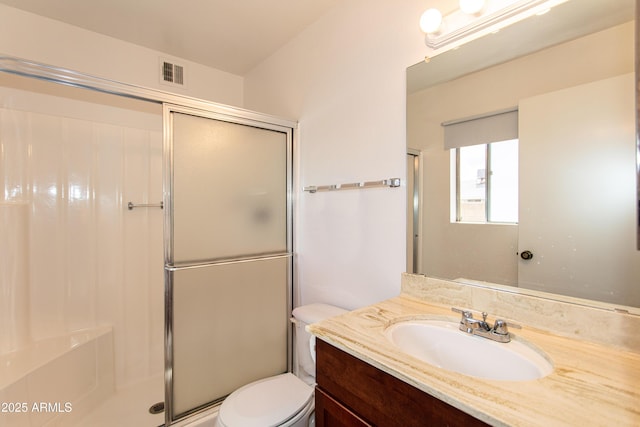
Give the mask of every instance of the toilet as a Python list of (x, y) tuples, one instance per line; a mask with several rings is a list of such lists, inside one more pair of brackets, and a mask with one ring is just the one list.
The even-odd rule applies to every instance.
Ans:
[(345, 313), (346, 310), (326, 304), (311, 304), (294, 308), (292, 321), (295, 326), (294, 344), (297, 359), (295, 371), (297, 375), (286, 373), (256, 381), (239, 388), (228, 396), (220, 406), (215, 427), (266, 427), (271, 426), (294, 427), (306, 427), (314, 425), (315, 346), (315, 338), (306, 331), (305, 326), (333, 316)]

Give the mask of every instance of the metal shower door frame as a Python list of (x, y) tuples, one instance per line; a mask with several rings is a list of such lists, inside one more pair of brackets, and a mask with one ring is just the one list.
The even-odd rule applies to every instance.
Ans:
[[(173, 188), (174, 155), (173, 146), (173, 122), (171, 117), (173, 113), (186, 114), (204, 118), (280, 132), (286, 135), (287, 150), (286, 168), (286, 201), (287, 205), (286, 232), (286, 253), (260, 254), (246, 258), (226, 259), (220, 262), (224, 264), (262, 259), (289, 258), (289, 271), (287, 287), (287, 309), (289, 314), (292, 310), (293, 298), (293, 149), (294, 127), (266, 121), (256, 120), (254, 113), (245, 114), (241, 111), (233, 115), (213, 109), (203, 109), (168, 103), (164, 103), (163, 108), (163, 193), (164, 219), (165, 301), (165, 425), (169, 426), (189, 416), (206, 410), (221, 402), (215, 401), (192, 410), (184, 414), (176, 414), (173, 401), (174, 382), (173, 373), (173, 352), (174, 348), (173, 329), (174, 312), (173, 307), (174, 272), (182, 267), (174, 264), (174, 251), (173, 238), (174, 224), (172, 212), (174, 207)], [(292, 371), (292, 330), (290, 325), (287, 329), (287, 370)], [(215, 260), (194, 265), (186, 268), (196, 268), (200, 266), (215, 265), (219, 262)]]

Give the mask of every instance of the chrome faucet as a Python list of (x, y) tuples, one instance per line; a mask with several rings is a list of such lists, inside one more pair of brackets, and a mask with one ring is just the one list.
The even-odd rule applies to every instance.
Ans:
[(452, 308), (452, 312), (461, 313), (461, 317), (459, 329), (466, 333), (490, 339), (497, 342), (506, 343), (511, 340), (511, 336), (508, 330), (508, 326), (515, 328), (522, 328), (518, 325), (514, 324), (507, 324), (507, 322), (497, 318), (493, 326), (486, 322), (487, 312), (482, 312), (482, 320), (475, 319), (472, 312), (468, 310), (464, 310), (456, 308)]

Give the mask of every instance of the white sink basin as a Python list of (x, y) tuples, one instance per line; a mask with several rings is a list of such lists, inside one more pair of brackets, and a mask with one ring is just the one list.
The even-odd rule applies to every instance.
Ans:
[(539, 351), (520, 341), (512, 339), (509, 343), (499, 343), (483, 337), (473, 336), (459, 330), (459, 323), (439, 320), (420, 320), (401, 322), (392, 325), (385, 330), (386, 337), (403, 352), (438, 367), (475, 377), (494, 380), (515, 381), (523, 381), (541, 378), (552, 372), (553, 366)]

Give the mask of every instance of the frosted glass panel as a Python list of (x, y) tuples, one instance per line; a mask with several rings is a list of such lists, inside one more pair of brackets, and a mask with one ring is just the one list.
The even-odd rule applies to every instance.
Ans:
[(290, 265), (289, 257), (284, 257), (178, 270), (174, 272), (173, 301), (174, 305), (173, 350), (174, 411), (178, 415), (223, 397), (245, 384), (255, 380), (282, 373), (287, 370), (287, 290)]
[(173, 262), (179, 263), (231, 258), (250, 255), (286, 252), (287, 246), (286, 208), (287, 186), (287, 134), (280, 132), (173, 112), (173, 147), (174, 243)]

